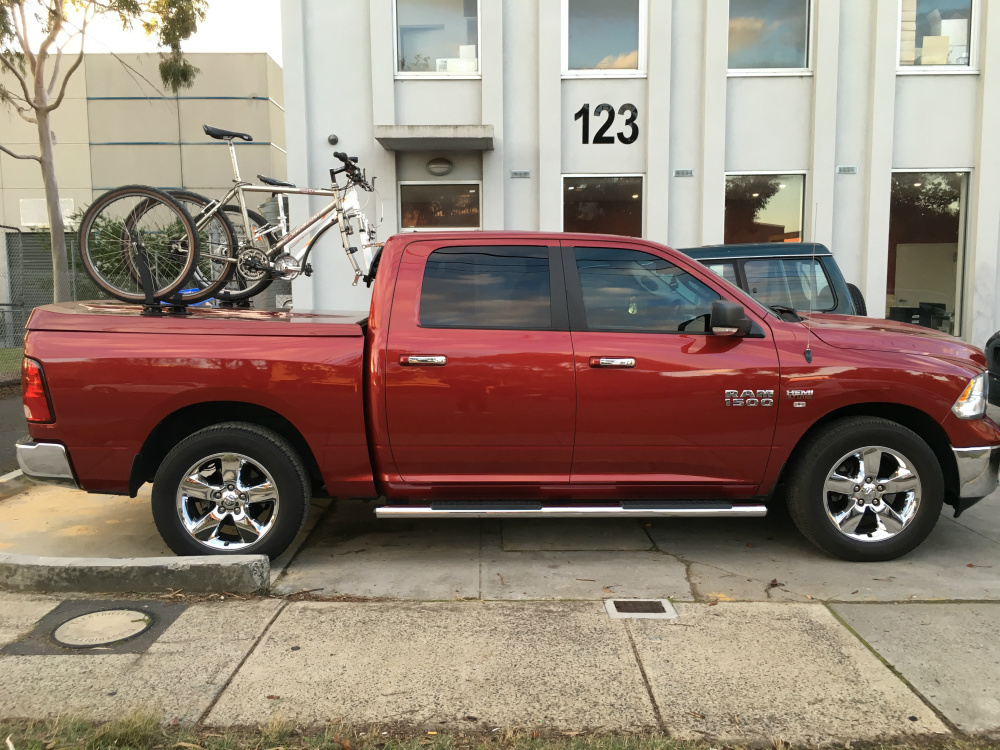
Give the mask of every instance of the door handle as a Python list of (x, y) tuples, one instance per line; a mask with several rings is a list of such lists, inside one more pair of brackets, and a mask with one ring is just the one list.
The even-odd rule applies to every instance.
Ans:
[(629, 357), (605, 357), (595, 356), (589, 358), (589, 365), (593, 368), (634, 368), (636, 365), (636, 359)]
[(443, 355), (401, 355), (399, 358), (399, 364), (405, 366), (443, 366), (447, 364), (447, 357)]

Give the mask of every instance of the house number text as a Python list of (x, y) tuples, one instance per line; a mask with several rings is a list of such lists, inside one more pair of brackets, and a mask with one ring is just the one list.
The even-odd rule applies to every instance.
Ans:
[[(614, 107), (607, 103), (598, 104), (594, 110), (594, 118), (599, 121), (603, 116), (603, 121), (595, 133), (592, 142), (590, 138), (590, 103), (583, 105), (574, 115), (574, 120), (582, 120), (582, 144), (612, 144), (616, 141), (614, 136), (606, 134), (614, 123), (616, 115)], [(638, 111), (637, 107), (630, 103), (625, 103), (617, 111), (618, 115), (625, 116), (624, 129), (616, 134), (618, 141), (624, 144), (630, 144), (636, 141), (639, 134), (639, 128), (637, 123)]]

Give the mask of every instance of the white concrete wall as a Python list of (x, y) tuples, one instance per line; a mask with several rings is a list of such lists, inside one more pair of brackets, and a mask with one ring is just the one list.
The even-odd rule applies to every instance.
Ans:
[[(725, 174), (734, 171), (806, 171), (804, 237), (830, 244), (847, 278), (862, 287), (874, 316), (883, 311), (887, 278), (889, 187), (893, 169), (970, 170), (960, 335), (979, 344), (1000, 324), (1000, 302), (994, 293), (1000, 278), (1000, 142), (995, 136), (1000, 121), (1000, 12), (989, 18), (985, 0), (976, 1), (979, 28), (978, 69), (970, 73), (924, 75), (898, 71), (899, 0), (814, 0), (808, 74), (759, 76), (727, 74), (728, 0), (649, 0), (646, 76), (627, 78), (563, 78), (561, 74), (562, 20), (559, 0), (481, 0), (481, 80), (394, 80), (392, 0), (283, 0), (290, 180), (323, 185), (330, 160), (326, 136), (337, 132), (340, 148), (356, 155), (380, 181), (385, 208), (382, 239), (397, 230), (396, 169), (400, 161), (374, 141), (374, 125), (486, 124), (494, 126), (494, 150), (482, 153), (484, 228), (561, 230), (563, 174), (643, 174), (645, 236), (681, 247), (723, 241)], [(297, 304), (339, 308), (367, 305), (367, 290), (351, 287), (347, 263), (332, 240), (329, 254), (315, 257), (316, 276), (296, 282)], [(585, 102), (591, 105), (591, 137), (596, 129), (593, 109), (603, 102), (638, 106), (640, 135), (634, 144), (583, 145), (574, 115)], [(408, 175), (432, 155), (406, 156)], [(837, 175), (837, 165), (858, 166), (856, 175)], [(510, 178), (510, 170), (531, 170), (531, 179)], [(672, 177), (674, 169), (694, 169), (694, 177)]]

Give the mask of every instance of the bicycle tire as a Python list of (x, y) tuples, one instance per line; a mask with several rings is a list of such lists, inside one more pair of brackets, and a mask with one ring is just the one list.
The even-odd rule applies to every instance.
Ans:
[(154, 283), (152, 298), (158, 302), (169, 297), (182, 287), (190, 276), (199, 257), (199, 242), (194, 220), (183, 206), (168, 194), (150, 186), (130, 185), (110, 190), (95, 200), (83, 215), (78, 232), (82, 260), (86, 272), (105, 293), (124, 302), (145, 302), (146, 294), (133, 259), (138, 248), (144, 251)]
[[(226, 213), (222, 210), (214, 212), (205, 227), (199, 229), (199, 242), (200, 250), (199, 259), (193, 270), (191, 278), (192, 290), (183, 290), (178, 293), (181, 300), (187, 304), (196, 304), (213, 298), (229, 281), (235, 272), (235, 259), (238, 246), (238, 241), (235, 228)], [(197, 225), (200, 220), (200, 211), (212, 202), (209, 198), (190, 191), (180, 190), (172, 190), (168, 193), (180, 202), (189, 210)], [(197, 207), (197, 212), (191, 209), (188, 205)]]
[[(225, 286), (217, 291), (215, 296), (220, 300), (235, 301), (248, 299), (261, 293), (271, 285), (273, 279), (268, 276), (256, 281), (245, 278), (237, 268), (232, 276)], [(234, 214), (233, 224), (237, 238), (237, 247), (244, 247), (245, 230), (243, 225), (242, 214), (238, 205), (225, 205), (222, 210), (227, 213)], [(271, 259), (271, 247), (274, 243), (270, 233), (258, 232), (258, 238), (254, 240), (253, 244), (260, 249)], [(247, 215), (254, 227), (265, 231), (271, 224), (260, 214), (247, 208)]]

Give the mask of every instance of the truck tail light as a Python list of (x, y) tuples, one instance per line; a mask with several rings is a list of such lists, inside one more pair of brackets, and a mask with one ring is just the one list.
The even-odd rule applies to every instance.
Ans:
[(53, 422), (54, 418), (41, 365), (36, 361), (27, 357), (22, 360), (22, 372), (21, 376), (22, 396), (25, 417), (28, 422), (43, 423)]

